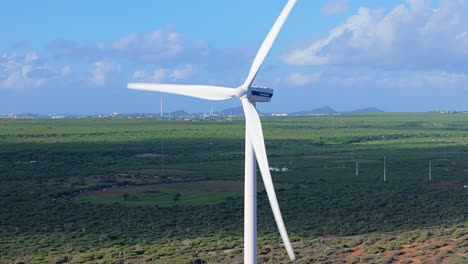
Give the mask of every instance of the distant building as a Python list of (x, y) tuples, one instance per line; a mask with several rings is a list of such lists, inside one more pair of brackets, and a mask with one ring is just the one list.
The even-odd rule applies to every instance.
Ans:
[(289, 169), (285, 166), (284, 167), (280, 169), (281, 168), (275, 167), (269, 167), (270, 171), (275, 172), (288, 172)]

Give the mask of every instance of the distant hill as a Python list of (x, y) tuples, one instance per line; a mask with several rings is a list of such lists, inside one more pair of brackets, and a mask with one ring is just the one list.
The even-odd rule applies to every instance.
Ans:
[(241, 107), (233, 107), (221, 111), (220, 113), (223, 115), (228, 116), (240, 116), (244, 115), (243, 108)]
[(338, 112), (328, 106), (323, 106), (325, 107), (322, 107), (311, 110), (300, 111), (291, 113), (289, 115), (297, 116), (316, 115), (322, 115), (337, 114)]
[(363, 108), (350, 111), (349, 113), (379, 113), (384, 112), (384, 111), (378, 108), (374, 107), (366, 107), (368, 108)]
[[(244, 112), (242, 106), (238, 107), (234, 107), (223, 110), (219, 113), (225, 116), (244, 116)], [(260, 115), (269, 115), (271, 114), (264, 113), (262, 112), (257, 109), (257, 111), (259, 114)]]
[(186, 112), (183, 110), (177, 110), (175, 111), (170, 113), (169, 115), (172, 117), (187, 117), (193, 115)]
[[(86, 115), (62, 114), (51, 114), (21, 113), (11, 113), (9, 114), (0, 114), (0, 118), (72, 118), (89, 117), (100, 118), (123, 117), (130, 117), (134, 118), (141, 117), (159, 117), (161, 113), (110, 113)], [(321, 107), (310, 110), (306, 110), (289, 113), (287, 115), (294, 116), (325, 115), (344, 114), (367, 113), (382, 113), (384, 111), (376, 107), (369, 107), (343, 112), (339, 112), (328, 106)], [(183, 110), (178, 110), (171, 112), (166, 112), (162, 115), (166, 117), (180, 118), (191, 117), (195, 118), (204, 116), (208, 113), (190, 113)], [(242, 106), (239, 106), (226, 109), (219, 112), (217, 111), (213, 114), (223, 116), (233, 116), (242, 117), (244, 114)], [(273, 115), (270, 113), (262, 112), (257, 109), (259, 115), (266, 116)]]

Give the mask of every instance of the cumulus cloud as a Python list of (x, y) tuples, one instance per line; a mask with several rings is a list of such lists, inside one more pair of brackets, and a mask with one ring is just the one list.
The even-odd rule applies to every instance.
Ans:
[(172, 79), (175, 81), (185, 79), (191, 75), (193, 71), (193, 66), (189, 64), (183, 68), (175, 69), (171, 72), (170, 77)]
[(468, 74), (460, 73), (455, 73), (442, 70), (405, 71), (388, 71), (384, 70), (376, 71), (370, 71), (363, 69), (358, 70), (354, 69), (335, 69), (333, 70), (325, 70), (319, 73), (296, 72), (288, 75), (282, 82), (288, 85), (300, 87), (305, 86), (322, 87), (330, 87), (348, 89), (364, 88), (375, 89), (398, 89), (403, 91), (414, 89), (442, 89), (440, 90), (448, 89), (461, 88), (465, 87), (468, 82)]
[(58, 40), (49, 44), (49, 48), (54, 52), (55, 56), (63, 57), (86, 58), (91, 61), (115, 59), (124, 59), (139, 63), (160, 63), (176, 64), (183, 60), (192, 60), (196, 62), (205, 62), (205, 58), (212, 52), (208, 46), (201, 41), (188, 41), (178, 32), (172, 29), (163, 30), (158, 29), (144, 34), (136, 33), (131, 33), (121, 37), (110, 43), (99, 43), (91, 45), (81, 45), (73, 41), (65, 40)]
[(110, 50), (119, 55), (141, 61), (155, 62), (162, 61), (180, 56), (184, 51), (184, 45), (182, 36), (178, 32), (170, 31), (155, 30), (146, 34), (132, 33), (117, 40), (112, 43)]
[(70, 66), (66, 65), (68, 66), (65, 66), (60, 69), (60, 73), (62, 77), (65, 77), (70, 75), (72, 71)]
[(324, 4), (321, 9), (321, 13), (326, 16), (329, 16), (343, 13), (347, 11), (348, 9), (348, 0), (332, 0), (334, 1), (330, 1)]
[(297, 86), (304, 86), (309, 85), (320, 78), (320, 74), (318, 73), (310, 74), (306, 74), (298, 72), (293, 73), (289, 74), (286, 80), (286, 83), (290, 85)]
[(174, 81), (183, 80), (191, 76), (194, 70), (193, 65), (188, 64), (181, 68), (163, 68), (159, 67), (152, 71), (139, 70), (134, 72), (133, 77), (134, 80), (143, 81), (161, 82), (166, 81)]
[(137, 71), (134, 72), (133, 77), (134, 80), (160, 82), (165, 81), (168, 75), (167, 70), (162, 68), (158, 68), (151, 72), (141, 70)]
[(425, 89), (429, 88), (442, 89), (446, 89), (461, 88), (466, 87), (466, 83), (468, 83), (468, 75), (466, 74), (449, 72), (445, 71), (430, 71), (428, 72), (419, 72), (415, 73), (399, 78), (391, 79), (393, 78), (386, 78), (376, 81), (389, 88), (398, 87), (404, 89)]
[(118, 61), (122, 63), (129, 61), (139, 67), (145, 67), (148, 65), (155, 64), (162, 67), (171, 68), (186, 64), (207, 66), (211, 71), (224, 71), (244, 67), (250, 63), (257, 50), (244, 47), (234, 48), (225, 48), (219, 50), (210, 46), (204, 41), (197, 39), (187, 39), (173, 28), (167, 29), (156, 29), (150, 32), (144, 33), (132, 33), (125, 35), (107, 43), (101, 42), (93, 44), (81, 44), (74, 41), (66, 40), (57, 40), (49, 43), (48, 47), (55, 57), (80, 60), (88, 60), (89, 62), (102, 61)]
[(111, 55), (106, 47), (100, 44), (92, 45), (81, 45), (73, 41), (67, 40), (56, 40), (48, 44), (48, 48), (54, 53), (55, 57), (64, 57), (81, 58), (85, 58), (92, 61), (95, 61)]
[(58, 65), (49, 63), (49, 60), (41, 56), (36, 52), (33, 51), (23, 54), (10, 53), (1, 55), (0, 60), (0, 90), (28, 89), (41, 88), (45, 86), (59, 86), (64, 87), (72, 83), (76, 84), (79, 83), (96, 86), (102, 86), (108, 83), (112, 75), (120, 71), (120, 65), (114, 62), (102, 60), (93, 62), (87, 65), (87, 69), (77, 72), (72, 70), (71, 66), (67, 65)]
[(21, 89), (26, 88), (34, 88), (41, 87), (50, 80), (58, 78), (62, 75), (60, 70), (48, 65), (47, 60), (41, 58), (36, 52), (32, 51), (25, 54), (19, 55), (15, 53), (7, 54), (3, 54), (0, 58), (0, 89), (4, 90), (17, 88)]
[(117, 64), (111, 62), (105, 61), (98, 61), (94, 63), (94, 68), (91, 74), (91, 83), (97, 86), (101, 86), (105, 84), (107, 80), (109, 75), (116, 72), (120, 70), (120, 66)]
[(332, 29), (327, 36), (301, 48), (295, 48), (286, 53), (283, 58), (285, 62), (291, 65), (351, 65), (387, 68), (398, 68), (405, 67), (410, 68), (446, 70), (462, 67), (466, 68), (468, 56), (468, 13), (465, 0), (441, 0), (438, 8), (432, 8), (432, 0), (409, 0), (404, 4), (399, 5), (387, 12), (381, 9), (372, 9), (361, 7), (355, 15), (349, 17), (346, 22)]

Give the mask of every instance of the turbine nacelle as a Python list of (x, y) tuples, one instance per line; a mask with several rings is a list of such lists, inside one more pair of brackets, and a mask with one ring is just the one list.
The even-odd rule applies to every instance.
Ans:
[(250, 86), (247, 92), (247, 97), (250, 102), (270, 102), (273, 95), (273, 89), (265, 87), (254, 86)]
[(251, 102), (270, 102), (273, 95), (273, 89), (266, 87), (255, 86), (251, 86), (247, 89), (246, 89), (242, 86), (241, 86), (236, 89), (235, 90), (234, 95), (240, 99), (247, 98)]

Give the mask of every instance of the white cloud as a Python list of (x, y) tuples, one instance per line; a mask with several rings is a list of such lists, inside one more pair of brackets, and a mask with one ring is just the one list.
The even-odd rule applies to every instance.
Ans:
[(302, 48), (295, 48), (285, 54), (283, 58), (286, 63), (293, 65), (351, 65), (390, 68), (399, 68), (406, 67), (411, 68), (447, 70), (461, 67), (466, 69), (468, 57), (468, 14), (465, 0), (441, 0), (439, 8), (433, 9), (431, 0), (407, 0), (406, 4), (398, 5), (388, 12), (379, 9), (359, 8), (357, 14), (349, 17), (346, 22), (333, 28), (326, 37), (318, 40)]
[(132, 33), (113, 42), (110, 49), (116, 52), (116, 53), (126, 57), (132, 58), (139, 61), (161, 61), (176, 57), (180, 55), (184, 52), (184, 45), (182, 37), (179, 33), (171, 30), (167, 31), (159, 30), (155, 30), (146, 34)]
[(82, 45), (73, 41), (63, 40), (58, 40), (49, 44), (49, 48), (54, 52), (56, 56), (63, 57), (84, 58), (93, 61), (122, 59), (129, 60), (133, 62), (146, 64), (151, 63), (174, 65), (184, 61), (189, 61), (206, 63), (206, 58), (214, 52), (202, 41), (188, 41), (178, 32), (171, 28), (165, 30), (157, 29), (147, 33), (131, 33), (123, 36), (107, 44), (102, 42), (92, 45)]
[(53, 79), (58, 78), (59, 74), (59, 71), (48, 65), (45, 60), (41, 59), (39, 55), (33, 51), (23, 55), (19, 55), (15, 53), (7, 54), (3, 54), (0, 58), (0, 89), (6, 90), (9, 89), (16, 89), (35, 88), (43, 86), (44, 84)]
[(348, 0), (332, 0), (334, 1), (330, 1), (324, 4), (321, 9), (321, 13), (326, 16), (329, 16), (343, 13), (347, 11), (348, 9)]
[(25, 55), (25, 61), (28, 63), (30, 63), (38, 60), (39, 58), (38, 54), (35, 52), (30, 52)]
[(149, 72), (141, 70), (137, 71), (134, 72), (133, 77), (134, 80), (149, 81), (160, 82), (164, 81), (167, 77), (167, 70), (162, 68), (158, 68), (153, 71), (154, 72)]
[(193, 71), (193, 66), (189, 64), (182, 68), (178, 69), (174, 69), (170, 75), (170, 78), (175, 81), (185, 79), (191, 75)]
[(91, 74), (91, 83), (97, 86), (103, 86), (106, 82), (108, 78), (109, 75), (116, 72), (120, 70), (120, 66), (117, 64), (111, 62), (105, 61), (98, 61), (94, 63), (94, 68)]
[(67, 65), (67, 66), (62, 67), (60, 70), (61, 76), (65, 77), (70, 75), (72, 71), (70, 66)]
[[(164, 81), (167, 77), (168, 73), (168, 70), (162, 68), (158, 68), (154, 70), (151, 76), (151, 79), (157, 82), (159, 82)], [(143, 72), (142, 78), (145, 78), (145, 73)]]
[(286, 83), (295, 86), (305, 86), (310, 84), (316, 81), (320, 78), (320, 74), (318, 73), (311, 74), (307, 74), (296, 72), (289, 74), (289, 75), (286, 80)]
[(144, 81), (161, 82), (169, 80), (172, 81), (177, 81), (186, 79), (191, 76), (194, 70), (194, 65), (188, 64), (181, 68), (157, 68), (151, 72), (142, 70), (136, 71), (134, 72), (133, 77), (134, 80)]
[[(188, 39), (178, 32), (173, 28), (167, 29), (156, 29), (150, 32), (144, 33), (129, 33), (109, 42), (98, 42), (95, 44), (81, 44), (74, 41), (64, 40), (57, 40), (49, 43), (48, 47), (55, 57), (66, 58), (70, 58), (78, 60), (97, 61), (117, 61), (123, 65), (127, 62), (131, 62), (134, 66), (147, 68), (149, 64), (167, 68), (172, 68), (183, 64), (198, 65), (209, 68), (213, 71), (221, 71), (237, 69), (249, 64), (255, 55), (256, 49), (252, 49), (243, 47), (216, 49), (210, 46), (204, 41), (200, 39)], [(173, 76), (178, 79), (178, 72)]]
[(396, 87), (408, 89), (414, 88), (419, 89), (433, 88), (438, 89), (466, 88), (466, 84), (468, 83), (468, 75), (466, 74), (446, 72), (447, 71), (431, 71), (429, 72), (420, 72), (409, 75), (399, 79), (398, 78), (394, 80), (389, 78), (386, 78), (380, 81), (388, 87)]
[(397, 70), (391, 71), (383, 70), (371, 71), (363, 69), (357, 69), (341, 68), (339, 69), (331, 69), (325, 70), (319, 73), (308, 73), (296, 72), (288, 75), (284, 82), (286, 84), (299, 87), (304, 86), (311, 85), (319, 87), (331, 87), (340, 89), (352, 89), (365, 88), (370, 90), (377, 89), (397, 89), (403, 91), (415, 89), (423, 90), (428, 89), (441, 90), (461, 88), (466, 88), (468, 81), (468, 74), (458, 73), (454, 73), (442, 70), (413, 71)]
[(38, 88), (46, 86), (51, 87), (68, 87), (72, 82), (73, 85), (82, 84), (87, 85), (91, 84), (95, 86), (102, 86), (108, 83), (110, 79), (109, 76), (121, 70), (118, 64), (108, 61), (97, 61), (87, 65), (89, 68), (80, 72), (74, 72), (70, 65), (54, 65), (50, 64), (48, 59), (41, 56), (36, 52), (32, 51), (24, 54), (18, 54), (14, 53), (8, 54), (4, 54), (0, 56), (0, 90), (29, 89)]

